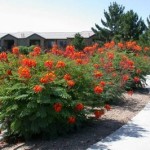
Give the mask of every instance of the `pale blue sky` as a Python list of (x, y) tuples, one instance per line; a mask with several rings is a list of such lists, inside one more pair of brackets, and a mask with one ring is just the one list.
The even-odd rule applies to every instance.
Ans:
[[(73, 31), (78, 32), (87, 30), (91, 30), (95, 23), (100, 24), (100, 19), (105, 17), (103, 15), (104, 9), (107, 10), (111, 2), (115, 2), (112, 0), (0, 0), (0, 32), (10, 32), (29, 31), (40, 32), (45, 31), (56, 32)], [(125, 6), (125, 11), (132, 9), (136, 12), (145, 20), (150, 14), (150, 0), (116, 0), (117, 3)]]

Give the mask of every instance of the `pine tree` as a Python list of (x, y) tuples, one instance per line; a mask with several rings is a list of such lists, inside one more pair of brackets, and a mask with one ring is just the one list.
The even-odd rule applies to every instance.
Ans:
[(124, 13), (124, 9), (126, 8), (121, 5), (119, 5), (115, 2), (111, 4), (110, 5), (108, 9), (108, 12), (104, 10), (104, 15), (106, 20), (105, 22), (102, 18), (101, 21), (101, 22), (104, 27), (101, 27), (97, 24), (95, 24), (96, 29), (94, 28), (92, 28), (93, 31), (98, 37), (101, 41), (106, 42), (112, 40), (114, 38), (120, 37), (120, 29), (121, 19)]
[(136, 13), (132, 10), (128, 11), (126, 11), (128, 12), (124, 14), (122, 18), (121, 27), (121, 32), (119, 33), (122, 33), (122, 37), (121, 35), (123, 41), (134, 40), (139, 40), (140, 35), (146, 30), (146, 26), (143, 20), (141, 19), (143, 18), (139, 18), (137, 13)]
[[(108, 12), (104, 10), (104, 14), (106, 21), (105, 21), (101, 19), (101, 23), (102, 23), (104, 27), (101, 27), (97, 24), (95, 24), (96, 29), (94, 28), (92, 28), (93, 32), (97, 35), (97, 39), (98, 39), (103, 42), (114, 40), (118, 42), (119, 41), (138, 40), (139, 40), (140, 35), (146, 30), (146, 26), (141, 17), (140, 19), (137, 13), (136, 14), (133, 10), (127, 11), (125, 14), (124, 11), (125, 7), (114, 2), (115, 3), (110, 4), (109, 9), (108, 7)], [(150, 22), (148, 19), (149, 23), (149, 27), (150, 26)]]
[(76, 34), (75, 35), (75, 36), (72, 42), (72, 46), (73, 44), (76, 50), (77, 49), (79, 51), (83, 50), (85, 46), (84, 38), (78, 33)]
[(150, 46), (150, 14), (147, 18), (147, 22), (146, 31), (140, 36), (139, 43), (143, 46)]

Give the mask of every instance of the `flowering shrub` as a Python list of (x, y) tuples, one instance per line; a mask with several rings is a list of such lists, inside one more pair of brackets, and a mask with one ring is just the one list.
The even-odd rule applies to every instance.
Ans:
[(96, 119), (100, 118), (105, 112), (111, 109), (109, 102), (114, 101), (121, 97), (122, 93), (126, 91), (132, 96), (133, 91), (132, 87), (139, 86), (144, 75), (150, 73), (150, 60), (146, 52), (135, 43), (118, 43), (117, 46), (114, 42), (110, 42), (101, 47), (96, 44), (92, 46), (84, 48), (83, 52), (76, 52), (73, 46), (67, 46), (66, 51), (61, 51), (55, 44), (50, 53), (45, 54), (41, 54), (41, 50), (40, 47), (34, 47), (32, 52), (27, 55), (21, 54), (18, 47), (13, 48), (12, 53), (7, 54), (4, 52), (0, 53), (0, 113), (0, 121), (2, 124), (3, 129), (7, 129), (7, 135), (16, 135), (28, 138), (38, 134), (55, 135), (63, 134), (83, 124), (87, 120), (91, 119), (91, 115)]

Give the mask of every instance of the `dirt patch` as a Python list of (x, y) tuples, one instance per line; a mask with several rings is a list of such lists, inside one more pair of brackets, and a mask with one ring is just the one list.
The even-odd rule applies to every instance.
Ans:
[(149, 94), (141, 93), (137, 93), (139, 92), (135, 93), (131, 96), (127, 94), (122, 95), (124, 96), (124, 97), (122, 101), (116, 106), (112, 106), (112, 110), (107, 112), (102, 118), (96, 121), (90, 125), (82, 129), (76, 133), (58, 138), (58, 139), (46, 141), (32, 141), (24, 143), (19, 143), (15, 145), (6, 145), (2, 148), (0, 149), (7, 150), (84, 150), (91, 146), (93, 144), (99, 141), (107, 136), (112, 133), (133, 118), (150, 100), (150, 96)]

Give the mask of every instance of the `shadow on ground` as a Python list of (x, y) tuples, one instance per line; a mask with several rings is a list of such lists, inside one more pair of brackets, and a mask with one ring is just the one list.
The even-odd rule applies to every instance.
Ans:
[(121, 140), (124, 137), (132, 137), (137, 138), (142, 137), (144, 132), (148, 132), (146, 130), (133, 123), (128, 123), (130, 124), (125, 125), (114, 133), (109, 136), (100, 142), (98, 142), (98, 143), (91, 146), (88, 150), (90, 150), (91, 147), (91, 149), (104, 150), (109, 150), (109, 147), (108, 149), (107, 144), (110, 144), (112, 142)]

